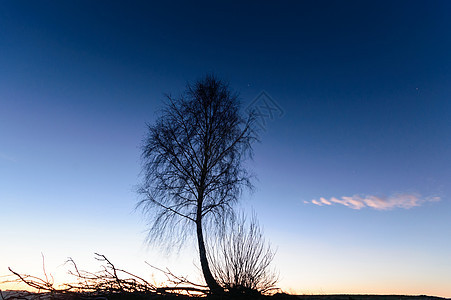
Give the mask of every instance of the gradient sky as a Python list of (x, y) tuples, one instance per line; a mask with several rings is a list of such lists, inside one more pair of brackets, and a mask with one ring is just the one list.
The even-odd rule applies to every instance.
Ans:
[(233, 89), (240, 92), (243, 108), (262, 103), (252, 101), (264, 90), (271, 99), (270, 104), (279, 106), (284, 113), (264, 118), (265, 126), (250, 167), (257, 176), (255, 193), (243, 196), (242, 208), (255, 210), (267, 237), (278, 251), (274, 263), (280, 273), (280, 287), (289, 292), (304, 293), (345, 293), (422, 294), (451, 297), (451, 61), (451, 1), (292, 1), (249, 1), (195, 2), (167, 1), (163, 4), (146, 1), (0, 1), (0, 275), (8, 275), (8, 265), (19, 272), (42, 275), (41, 251), (45, 256), (47, 271), (64, 281), (66, 257), (73, 257), (83, 269), (97, 270), (93, 252), (103, 253), (119, 266), (143, 276), (152, 276), (144, 261), (196, 278), (193, 265), (198, 258), (191, 243), (177, 254), (169, 256), (145, 244), (146, 223), (139, 211), (133, 210), (138, 199), (133, 187), (139, 182), (141, 141), (145, 134), (145, 122), (152, 123), (166, 93), (180, 95), (188, 81), (193, 81), (211, 72), (228, 81)]

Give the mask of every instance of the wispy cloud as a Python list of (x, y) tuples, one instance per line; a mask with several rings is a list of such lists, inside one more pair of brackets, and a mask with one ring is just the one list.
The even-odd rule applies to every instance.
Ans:
[(441, 198), (437, 196), (426, 197), (422, 197), (418, 194), (395, 194), (389, 197), (382, 197), (371, 195), (365, 195), (343, 196), (339, 198), (333, 197), (329, 199), (322, 197), (318, 199), (313, 199), (310, 201), (304, 201), (304, 203), (311, 203), (320, 206), (329, 206), (337, 204), (343, 205), (352, 209), (359, 210), (363, 208), (370, 208), (378, 210), (388, 210), (396, 208), (408, 209), (420, 206), (427, 202), (436, 202), (441, 200)]

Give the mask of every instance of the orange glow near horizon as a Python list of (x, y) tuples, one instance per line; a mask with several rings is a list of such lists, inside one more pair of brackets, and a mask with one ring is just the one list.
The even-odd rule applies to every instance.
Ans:
[(34, 292), (37, 290), (35, 289), (34, 289), (24, 283), (20, 282), (3, 282), (1, 283), (0, 284), (0, 291), (16, 290), (25, 291)]
[(296, 295), (349, 295), (353, 294), (356, 295), (403, 295), (414, 296), (423, 295), (447, 298), (451, 298), (451, 287), (445, 288), (439, 285), (435, 286), (431, 286), (426, 283), (420, 284), (408, 284), (400, 286), (395, 283), (386, 285), (382, 288), (378, 287), (371, 283), (356, 285), (351, 287), (347, 286), (341, 287), (336, 284), (325, 284), (320, 286), (313, 284), (299, 284), (300, 288), (294, 288), (292, 284), (282, 284), (279, 286), (283, 292)]
[[(282, 292), (294, 295), (373, 295), (406, 295), (413, 296), (424, 295), (447, 298), (451, 297), (451, 290), (440, 289), (439, 287), (435, 288), (427, 288), (420, 286), (415, 287), (391, 286), (387, 286), (383, 289), (376, 288), (370, 284), (362, 286), (357, 286), (350, 288), (342, 288), (331, 285), (328, 288), (325, 284), (319, 287), (313, 285), (308, 287), (304, 284), (298, 284), (306, 287), (296, 288), (291, 285), (283, 284), (279, 285), (279, 286)], [(12, 281), (16, 278), (12, 276), (0, 283), (0, 291), (18, 291), (39, 292), (43, 292), (29, 286), (22, 282)], [(58, 280), (54, 287), (61, 288), (69, 281), (64, 282), (64, 283)], [(162, 285), (162, 281), (157, 284)]]

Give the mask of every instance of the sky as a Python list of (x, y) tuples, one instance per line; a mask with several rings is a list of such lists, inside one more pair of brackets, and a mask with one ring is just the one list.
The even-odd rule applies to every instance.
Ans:
[(135, 191), (140, 179), (140, 145), (146, 133), (146, 124), (155, 121), (165, 94), (180, 95), (188, 84), (211, 72), (228, 82), (233, 90), (239, 92), (243, 110), (256, 107), (260, 112), (261, 142), (254, 145), (254, 159), (245, 163), (256, 176), (254, 193), (245, 193), (238, 209), (255, 212), (268, 240), (277, 251), (274, 264), (280, 275), (279, 286), (286, 292), (308, 294), (360, 293), (369, 294), (422, 294), (451, 297), (451, 157), (451, 1), (190, 1), (7, 1), (0, 2), (0, 276), (9, 275), (8, 266), (18, 272), (42, 276), (44, 255), (46, 270), (59, 282), (68, 280), (66, 259), (71, 256), (81, 268), (93, 271), (99, 269), (93, 253), (103, 253), (118, 266), (142, 276), (161, 280), (143, 261), (189, 276), (195, 281), (199, 276), (196, 250), (192, 242), (170, 254), (145, 243), (147, 222), (135, 205), (139, 199)]

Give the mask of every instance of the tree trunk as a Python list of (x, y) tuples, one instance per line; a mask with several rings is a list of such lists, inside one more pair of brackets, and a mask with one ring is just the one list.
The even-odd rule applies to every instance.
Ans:
[(210, 290), (214, 294), (219, 294), (223, 292), (223, 290), (216, 281), (213, 276), (210, 270), (209, 265), (207, 258), (205, 244), (203, 235), (202, 224), (202, 220), (198, 213), (198, 217), (196, 221), (199, 252), (202, 271), (206, 282)]

